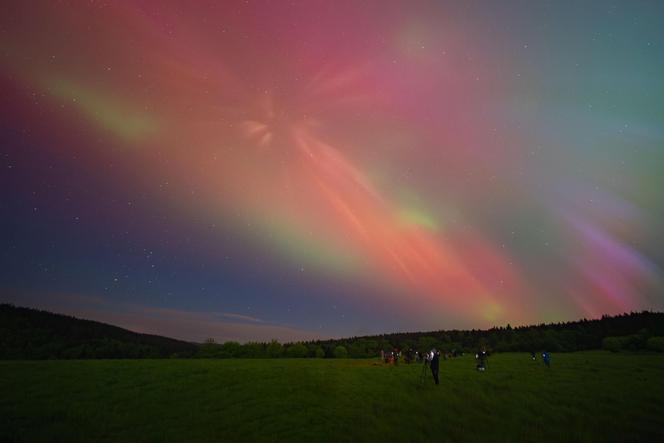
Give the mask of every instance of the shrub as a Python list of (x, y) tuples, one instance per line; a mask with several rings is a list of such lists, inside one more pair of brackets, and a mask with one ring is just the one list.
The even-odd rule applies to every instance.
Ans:
[(212, 341), (207, 341), (200, 346), (196, 354), (196, 357), (201, 358), (220, 358), (222, 353), (222, 346)]
[(607, 337), (603, 339), (602, 344), (602, 348), (608, 350), (612, 352), (625, 351), (636, 351), (644, 348), (644, 342), (639, 335), (629, 335), (627, 336), (611, 337)]
[(340, 345), (336, 347), (335, 346), (334, 353), (335, 358), (346, 358), (348, 354), (348, 353), (345, 347), (341, 345)]
[(664, 337), (652, 337), (647, 340), (646, 345), (647, 349), (658, 352), (664, 352)]
[(307, 357), (308, 351), (307, 347), (301, 343), (297, 343), (290, 346), (286, 349), (286, 356), (292, 358), (302, 358)]
[(645, 341), (642, 336), (636, 335), (629, 335), (623, 337), (623, 349), (631, 351), (634, 351), (642, 349), (645, 347)]
[(621, 350), (622, 348), (622, 337), (607, 337), (602, 340), (602, 348), (609, 351), (613, 352), (617, 352)]
[(325, 352), (322, 347), (318, 346), (315, 350), (315, 357), (318, 358), (324, 358), (325, 356)]
[(222, 358), (234, 358), (240, 356), (241, 352), (241, 345), (237, 342), (231, 341), (227, 341), (222, 345), (221, 350), (221, 354)]
[(249, 342), (242, 345), (241, 346), (240, 356), (248, 358), (261, 358), (266, 356), (264, 346), (262, 343), (254, 342)]

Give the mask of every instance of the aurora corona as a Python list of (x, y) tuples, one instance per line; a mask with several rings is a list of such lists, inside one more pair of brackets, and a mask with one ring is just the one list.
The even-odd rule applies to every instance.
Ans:
[[(229, 326), (225, 338), (258, 339), (351, 335), (379, 332), (537, 323), (664, 307), (662, 237), (664, 141), (664, 50), (660, 3), (529, 4), (482, 2), (149, 2), (16, 2), (5, 2), (1, 8), (3, 116), (1, 157), (2, 261), (0, 288), (13, 300), (83, 314), (142, 330), (189, 338), (196, 336), (186, 330), (196, 312)], [(180, 320), (165, 327), (160, 321), (169, 315)]]

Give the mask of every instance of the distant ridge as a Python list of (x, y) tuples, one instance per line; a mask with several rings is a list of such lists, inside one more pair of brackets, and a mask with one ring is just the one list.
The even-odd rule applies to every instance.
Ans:
[(30, 308), (17, 307), (9, 304), (0, 304), (0, 359), (45, 359), (76, 358), (161, 358), (177, 356), (184, 357), (194, 356), (199, 347), (195, 344), (160, 336), (133, 332), (119, 327), (95, 321), (87, 320)]
[(496, 352), (518, 352), (544, 350), (556, 352), (568, 352), (597, 349), (636, 351), (643, 350), (664, 351), (664, 313), (645, 311), (612, 316), (605, 315), (598, 319), (514, 327), (496, 327), (486, 330), (446, 330), (383, 334), (377, 335), (281, 344), (277, 342), (240, 344), (233, 342), (218, 344), (211, 340), (201, 344), (191, 343), (161, 336), (138, 333), (104, 323), (7, 304), (0, 304), (0, 360), (18, 359), (86, 359), (139, 358), (220, 358), (335, 357), (339, 346), (350, 358), (368, 358), (378, 356), (381, 350), (428, 350), (434, 347), (446, 351), (469, 351), (483, 347)]
[[(476, 350), (480, 347), (485, 347), (489, 350), (499, 352), (530, 352), (540, 350), (547, 350), (557, 352), (569, 352), (607, 348), (604, 339), (609, 338), (622, 340), (621, 350), (639, 350), (652, 349), (648, 344), (649, 340), (664, 341), (664, 312), (641, 311), (621, 314), (613, 316), (605, 315), (598, 319), (583, 319), (572, 321), (512, 327), (508, 324), (500, 327), (495, 326), (487, 330), (440, 330), (424, 332), (402, 332), (317, 341), (312, 342), (325, 348), (342, 345), (348, 348), (349, 355), (354, 356), (371, 353), (370, 349), (392, 349), (390, 348), (421, 350), (435, 348), (445, 350)], [(658, 350), (662, 344), (653, 346)]]

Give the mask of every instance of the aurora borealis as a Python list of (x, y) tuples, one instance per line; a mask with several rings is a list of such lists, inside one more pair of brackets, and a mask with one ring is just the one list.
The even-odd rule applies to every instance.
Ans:
[(13, 2), (0, 5), (2, 108), (2, 143), (0, 147), (1, 299), (105, 321), (143, 331), (202, 341), (206, 334), (219, 339), (291, 339), (568, 320), (646, 309), (664, 310), (664, 198), (664, 6), (659, 2), (260, 2)]

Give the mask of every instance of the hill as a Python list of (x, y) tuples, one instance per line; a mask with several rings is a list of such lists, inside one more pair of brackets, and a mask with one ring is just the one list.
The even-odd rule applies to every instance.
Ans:
[(412, 350), (425, 351), (435, 347), (446, 352), (468, 352), (484, 347), (491, 352), (526, 352), (544, 350), (560, 352), (606, 349), (614, 351), (625, 350), (646, 350), (664, 351), (664, 314), (646, 311), (615, 316), (604, 316), (599, 319), (516, 327), (496, 327), (486, 330), (443, 330), (424, 332), (410, 332), (282, 344), (277, 342), (240, 344), (236, 342), (215, 343), (212, 339), (200, 345), (160, 336), (136, 333), (116, 326), (43, 311), (0, 304), (0, 359), (55, 359), (195, 357), (206, 358), (220, 358), (335, 357), (369, 358), (378, 356), (381, 350), (390, 351), (395, 348), (403, 351)]
[[(639, 350), (644, 349), (661, 350), (661, 338), (664, 334), (664, 313), (644, 311), (612, 316), (606, 315), (599, 319), (585, 319), (567, 322), (522, 326), (513, 328), (509, 324), (504, 327), (496, 327), (486, 330), (445, 330), (422, 332), (393, 333), (389, 334), (312, 342), (313, 345), (329, 350), (339, 346), (345, 346), (351, 357), (369, 357), (382, 350), (400, 349), (427, 350), (433, 347), (447, 351), (473, 351), (482, 346), (493, 352), (528, 352), (542, 350), (558, 352), (568, 352), (606, 348), (610, 350)], [(607, 340), (619, 343), (618, 347), (607, 346)]]
[(18, 307), (7, 304), (0, 304), (0, 359), (59, 359), (82, 358), (162, 358), (176, 355), (183, 357), (193, 356), (198, 349), (198, 345), (160, 336), (137, 333), (118, 327), (102, 323), (34, 309)]

